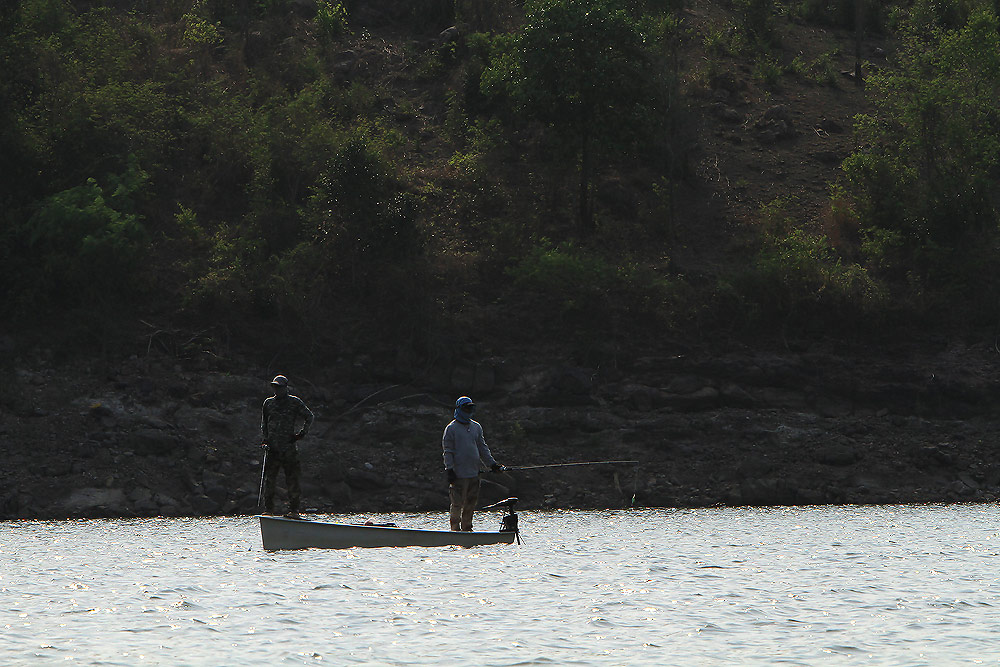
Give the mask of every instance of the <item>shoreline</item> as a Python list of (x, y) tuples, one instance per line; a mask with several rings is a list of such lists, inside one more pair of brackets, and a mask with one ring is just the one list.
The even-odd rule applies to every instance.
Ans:
[[(999, 356), (986, 344), (886, 355), (848, 356), (819, 351), (675, 355), (637, 358), (627, 367), (608, 369), (535, 363), (485, 362), (451, 368), (440, 377), (404, 382), (385, 371), (365, 383), (348, 382), (343, 367), (312, 371), (308, 377), (289, 371), (294, 388), (318, 416), (311, 433), (300, 444), (304, 507), (326, 513), (433, 511), (447, 509), (447, 489), (441, 462), (440, 433), (450, 416), (453, 395), (474, 394), (490, 448), (500, 462), (512, 467), (593, 461), (636, 460), (641, 464), (532, 469), (484, 475), (482, 505), (516, 494), (521, 509), (614, 509), (634, 507), (683, 508), (722, 506), (922, 504), (1000, 500), (1000, 464), (997, 460)], [(9, 464), (0, 473), (0, 519), (27, 519), (234, 515), (255, 513), (260, 477), (259, 408), (272, 372), (229, 364), (227, 368), (184, 365), (176, 360), (132, 357), (96, 373), (93, 363), (14, 365), (19, 392), (0, 403), (0, 440), (7, 443)], [(285, 498), (279, 481), (278, 509)]]

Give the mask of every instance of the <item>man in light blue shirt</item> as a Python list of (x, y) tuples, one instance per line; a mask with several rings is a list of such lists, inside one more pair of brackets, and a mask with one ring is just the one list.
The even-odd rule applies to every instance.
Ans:
[(494, 459), (485, 441), (482, 425), (472, 419), (476, 407), (471, 398), (463, 396), (457, 399), (453, 420), (445, 427), (442, 440), (444, 463), (450, 487), (450, 522), (451, 530), (471, 531), (473, 514), (478, 498), (480, 486), (479, 472), (481, 460), (495, 473), (506, 469)]

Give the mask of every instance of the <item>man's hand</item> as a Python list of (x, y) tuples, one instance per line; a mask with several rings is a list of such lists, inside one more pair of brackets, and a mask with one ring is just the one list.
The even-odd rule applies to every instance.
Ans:
[(493, 472), (501, 472), (506, 470), (506, 466), (503, 465), (499, 463), (495, 463), (491, 466), (490, 470)]
[(448, 481), (450, 485), (455, 483), (457, 479), (456, 474), (453, 469), (449, 468), (446, 471)]
[(265, 452), (269, 449), (267, 441), (263, 441), (259, 446), (265, 450)]

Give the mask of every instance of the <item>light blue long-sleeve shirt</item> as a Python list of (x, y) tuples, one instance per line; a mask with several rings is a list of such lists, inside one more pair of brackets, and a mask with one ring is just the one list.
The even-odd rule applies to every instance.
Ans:
[(442, 440), (444, 463), (445, 468), (454, 470), (457, 478), (472, 478), (478, 476), (480, 467), (480, 459), (489, 467), (497, 464), (485, 442), (483, 428), (479, 423), (473, 420), (466, 424), (453, 419), (445, 428)]

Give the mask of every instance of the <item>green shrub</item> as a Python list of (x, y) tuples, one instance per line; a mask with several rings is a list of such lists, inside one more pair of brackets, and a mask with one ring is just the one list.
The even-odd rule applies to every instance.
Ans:
[(820, 330), (843, 331), (862, 326), (869, 315), (875, 313), (885, 303), (886, 291), (860, 265), (844, 262), (838, 258), (825, 237), (811, 234), (798, 226), (774, 234), (764, 233), (760, 247), (750, 267), (733, 278), (728, 289), (737, 296), (742, 309), (742, 316), (751, 326), (768, 328), (779, 323), (782, 328), (815, 333)]
[(206, 49), (214, 47), (221, 42), (222, 37), (218, 25), (210, 22), (193, 12), (183, 15), (184, 30), (182, 41), (185, 46), (194, 49)]
[[(911, 3), (903, 3), (892, 0), (888, 2), (875, 2), (867, 0), (799, 0), (788, 5), (786, 9), (787, 13), (809, 23), (823, 25), (849, 30), (855, 30), (860, 9), (861, 27), (866, 34), (883, 34), (888, 30), (891, 22), (890, 15)], [(944, 2), (942, 6), (950, 3)]]
[(776, 58), (767, 55), (763, 55), (755, 59), (752, 71), (752, 75), (754, 79), (764, 85), (764, 87), (772, 88), (777, 85), (783, 72), (783, 68)]
[(776, 4), (774, 0), (733, 0), (733, 8), (736, 15), (738, 29), (745, 37), (747, 43), (753, 48), (767, 48), (775, 38), (774, 23), (774, 16), (776, 9)]
[(739, 45), (735, 40), (735, 32), (731, 30), (730, 26), (714, 26), (709, 28), (702, 41), (705, 50), (710, 54), (717, 56), (730, 56), (739, 51)]
[(600, 291), (609, 285), (614, 274), (614, 270), (608, 263), (577, 248), (574, 244), (567, 242), (557, 247), (539, 246), (517, 266), (511, 269), (510, 273), (518, 285), (525, 287), (568, 297), (564, 305), (572, 307), (576, 294), (595, 290)]
[(348, 14), (342, 0), (317, 0), (317, 13), (316, 18), (317, 26), (320, 36), (328, 41), (349, 33)]
[(130, 170), (121, 176), (109, 176), (104, 187), (92, 177), (84, 184), (45, 197), (19, 230), (24, 253), (17, 259), (25, 278), (16, 294), (24, 307), (52, 305), (109, 308), (128, 302), (140, 292), (148, 238), (140, 217), (134, 212), (135, 200), (148, 176), (133, 162)]
[(805, 79), (821, 85), (836, 86), (839, 80), (839, 74), (835, 65), (835, 59), (838, 55), (837, 49), (830, 52), (824, 53), (813, 60), (808, 62), (800, 56), (796, 56), (790, 66), (790, 70)]
[(389, 165), (377, 150), (371, 139), (365, 133), (354, 133), (349, 135), (320, 175), (309, 199), (307, 215), (328, 253), (332, 274), (347, 278), (355, 287), (364, 289), (374, 282), (386, 265), (411, 259), (421, 251), (423, 242), (416, 225), (416, 203), (413, 197), (404, 191)]
[(274, 265), (262, 251), (262, 243), (256, 229), (220, 223), (210, 235), (202, 236), (200, 227), (189, 228), (198, 238), (195, 247), (200, 253), (188, 261), (186, 267), (192, 278), (184, 298), (185, 306), (216, 318), (225, 318), (257, 314), (268, 316), (273, 315), (274, 303), (266, 287)]
[(256, 11), (259, 15), (268, 16), (279, 15), (287, 13), (290, 7), (290, 0), (254, 0)]
[(608, 335), (614, 338), (632, 332), (657, 330), (657, 325), (666, 326), (674, 320), (679, 297), (677, 286), (662, 278), (653, 271), (636, 264), (615, 265), (569, 242), (555, 246), (544, 240), (508, 270), (516, 296), (528, 309), (534, 323), (551, 328), (550, 334), (560, 333), (576, 339), (587, 338), (596, 343)]

